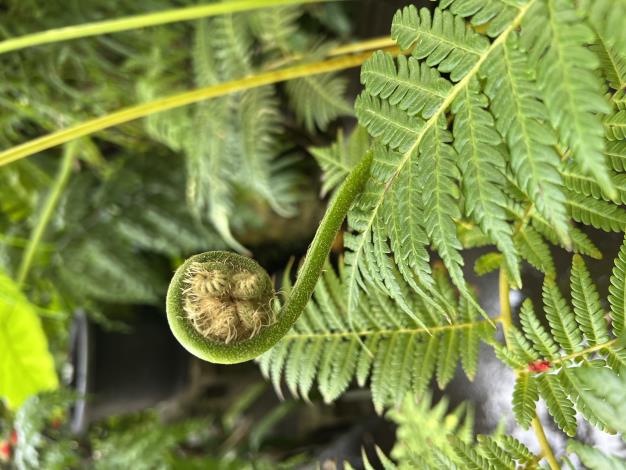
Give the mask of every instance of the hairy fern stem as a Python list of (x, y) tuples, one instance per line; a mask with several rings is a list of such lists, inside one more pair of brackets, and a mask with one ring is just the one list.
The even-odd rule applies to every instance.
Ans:
[[(168, 320), (173, 333), (185, 348), (200, 358), (214, 363), (231, 364), (252, 360), (271, 348), (286, 335), (304, 310), (313, 293), (326, 261), (334, 240), (354, 199), (359, 195), (369, 176), (373, 157), (369, 151), (348, 176), (331, 201), (299, 271), (297, 280), (285, 303), (272, 320), (254, 330), (251, 336), (240, 341), (235, 330), (241, 322), (233, 308), (240, 297), (233, 294), (230, 280), (239, 273), (249, 276), (256, 276), (261, 283), (252, 308), (257, 310), (273, 308), (275, 297), (265, 286), (269, 279), (263, 269), (252, 260), (232, 253), (212, 252), (197, 255), (187, 260), (176, 272), (168, 289), (167, 304)], [(197, 281), (189, 276), (190, 270), (201, 270), (206, 273), (218, 271), (219, 278), (209, 277), (194, 290), (192, 285)], [(198, 318), (190, 318), (189, 312), (211, 318), (199, 318), (202, 327), (198, 327)], [(199, 311), (190, 303), (189, 292), (194, 303), (204, 302)], [(198, 289), (209, 294), (198, 300)], [(267, 313), (262, 313), (264, 318), (268, 317)], [(211, 323), (220, 322), (217, 326)]]

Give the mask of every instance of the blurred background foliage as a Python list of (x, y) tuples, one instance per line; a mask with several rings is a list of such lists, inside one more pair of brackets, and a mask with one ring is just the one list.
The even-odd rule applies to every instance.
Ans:
[[(247, 91), (158, 114), (110, 129), (0, 168), (0, 391), (0, 464), (22, 468), (147, 468), (289, 468), (300, 465), (334, 436), (333, 429), (352, 425), (346, 417), (371, 413), (369, 401), (338, 413), (275, 399), (254, 366), (245, 366), (230, 375), (193, 361), (169, 338), (162, 308), (167, 284), (174, 268), (188, 255), (219, 248), (250, 252), (271, 272), (279, 273), (292, 255), (302, 256), (324, 210), (318, 167), (307, 148), (324, 146), (335, 139), (342, 120), (352, 118), (352, 100), (359, 87), (354, 74), (325, 74)], [(266, 9), (50, 44), (0, 55), (0, 148), (6, 149), (42, 135), (130, 105), (290, 65), (320, 60), (335, 46), (357, 39), (353, 27), (356, 7), (331, 3)], [(117, 0), (65, 1), (9, 0), (1, 4), (0, 40), (70, 25), (198, 4), (191, 0)], [(175, 358), (170, 368), (157, 363), (150, 344)], [(383, 8), (387, 16), (380, 26), (385, 34), (394, 8)], [(147, 368), (154, 376), (141, 382)]]

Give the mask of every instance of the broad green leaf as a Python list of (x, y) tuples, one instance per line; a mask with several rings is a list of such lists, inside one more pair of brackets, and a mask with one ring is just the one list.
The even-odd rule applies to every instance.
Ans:
[(43, 391), (56, 389), (58, 385), (53, 359), (48, 350), (47, 340), (35, 308), (22, 293), (14, 281), (5, 274), (0, 271), (0, 396), (5, 402), (9, 409), (16, 409), (29, 397)]

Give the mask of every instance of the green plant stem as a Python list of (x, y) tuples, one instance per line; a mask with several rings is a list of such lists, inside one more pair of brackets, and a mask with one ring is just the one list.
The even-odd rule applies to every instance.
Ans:
[(40, 215), (27, 243), (18, 271), (17, 278), (18, 285), (22, 287), (27, 278), (29, 272), (36, 252), (45, 233), (48, 224), (52, 216), (69, 178), (72, 166), (78, 150), (78, 142), (72, 142), (66, 146), (57, 174), (52, 187), (43, 207)]
[(616, 338), (600, 344), (594, 345), (574, 353), (559, 357), (559, 358), (549, 360), (552, 366), (559, 364), (585, 356), (594, 352), (599, 351), (603, 349), (608, 349), (615, 345), (619, 340)]
[(348, 176), (332, 200), (318, 229), (301, 267), (295, 284), (280, 313), (280, 317), (277, 326), (271, 330), (276, 333), (279, 339), (285, 336), (303, 311), (311, 297), (328, 256), (334, 240), (353, 201), (360, 193), (370, 174), (370, 169), (373, 159), (373, 152), (368, 152), (357, 166)]
[(562, 470), (554, 454), (548, 441), (543, 427), (541, 422), (536, 414), (532, 421), (532, 426), (536, 436), (538, 440), (543, 453), (543, 455), (546, 459), (551, 469), (552, 470)]
[[(500, 317), (506, 342), (508, 347), (508, 334), (512, 325), (512, 317), (510, 301), (510, 285), (507, 272), (505, 266), (501, 266), (499, 273), (499, 289), (500, 311)], [(547, 439), (541, 422), (535, 412), (535, 416), (532, 420), (532, 426), (543, 454), (552, 470), (560, 470), (560, 466), (555, 456)], [(517, 371), (514, 372), (518, 375)]]
[(40, 45), (99, 35), (112, 33), (202, 18), (226, 14), (280, 6), (332, 1), (337, 0), (240, 0), (223, 3), (203, 5), (173, 9), (152, 13), (143, 14), (120, 18), (52, 29), (22, 36), (11, 38), (0, 42), (0, 54)]
[(87, 121), (66, 129), (60, 130), (11, 148), (0, 153), (0, 166), (54, 147), (75, 139), (150, 115), (209, 99), (293, 79), (347, 69), (359, 66), (372, 55), (370, 51), (358, 54), (343, 56), (322, 61), (259, 74), (182, 93), (134, 106), (128, 107), (104, 116)]
[[(284, 338), (304, 310), (311, 297), (326, 262), (333, 243), (354, 200), (361, 192), (369, 177), (374, 154), (369, 150), (347, 177), (330, 202), (300, 269), (295, 284), (283, 306), (277, 314), (275, 322), (259, 331), (259, 333), (247, 340), (231, 343), (210, 340), (197, 332), (187, 319), (184, 310), (184, 278), (191, 264), (196, 263), (228, 263), (232, 266), (238, 265), (250, 271), (263, 269), (250, 259), (227, 252), (209, 252), (193, 256), (179, 267), (171, 281), (166, 301), (168, 321), (175, 336), (188, 351), (200, 358), (214, 363), (229, 364), (245, 362), (256, 358), (270, 349)], [(272, 303), (273, 292), (267, 300)]]
[(495, 318), (492, 321), (484, 320), (459, 324), (451, 324), (425, 328), (421, 327), (415, 328), (404, 328), (383, 330), (347, 332), (308, 333), (302, 333), (288, 334), (283, 338), (287, 340), (296, 340), (322, 338), (350, 338), (355, 336), (364, 337), (376, 335), (383, 336), (398, 334), (418, 334), (431, 335), (441, 332), (454, 331), (474, 328), (487, 323), (491, 325), (495, 322), (499, 322), (499, 319)]

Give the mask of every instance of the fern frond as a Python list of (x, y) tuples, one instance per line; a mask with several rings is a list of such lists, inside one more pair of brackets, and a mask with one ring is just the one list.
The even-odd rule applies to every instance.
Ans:
[(612, 167), (615, 171), (622, 172), (626, 170), (626, 141), (622, 140), (623, 141), (615, 141), (607, 142), (607, 148), (605, 154), (608, 158)]
[(597, 77), (594, 73), (599, 64), (597, 57), (585, 46), (593, 41), (594, 37), (592, 30), (576, 14), (573, 3), (569, 0), (550, 0), (544, 3), (535, 3), (522, 25), (521, 41), (530, 51), (531, 60), (535, 63), (539, 83), (550, 119), (560, 138), (572, 151), (574, 159), (583, 171), (592, 175), (612, 195), (613, 191), (611, 183), (608, 177), (603, 155), (604, 145), (601, 115), (610, 111)]
[(409, 395), (404, 398), (399, 409), (389, 411), (388, 416), (398, 425), (396, 443), (390, 455), (397, 461), (401, 468), (422, 468), (431, 469), (442, 468), (440, 460), (443, 459), (455, 464), (461, 463), (455, 453), (454, 448), (449, 437), (458, 435), (457, 442), (471, 442), (471, 434), (469, 439), (463, 439), (463, 429), (473, 429), (473, 415), (464, 403), (450, 412), (448, 399), (444, 398), (434, 405), (431, 398), (428, 394), (418, 401)]
[(600, 67), (607, 82), (613, 90), (622, 90), (626, 85), (626, 57), (623, 50), (619, 50), (608, 44), (608, 40), (604, 31), (600, 31), (596, 29), (595, 32), (598, 37), (597, 43), (592, 46), (594, 52), (598, 57), (600, 61)]
[(606, 138), (610, 141), (622, 141), (626, 139), (626, 110), (619, 110), (607, 116), (604, 120), (604, 126), (606, 134)]
[(590, 346), (606, 343), (609, 339), (608, 329), (604, 317), (604, 312), (601, 306), (599, 295), (583, 260), (579, 255), (574, 255), (572, 266), (571, 285), (572, 302), (576, 319)]
[[(391, 189), (392, 193), (387, 200), (389, 204), (386, 223), (386, 228), (393, 247), (397, 266), (400, 271), (409, 284), (413, 284), (412, 279), (416, 275), (418, 280), (425, 285), (431, 285), (430, 277), (431, 271), (429, 263), (430, 257), (427, 251), (428, 239), (421, 226), (412, 222), (416, 220), (422, 220), (424, 212), (417, 161), (412, 166), (411, 171), (404, 172), (400, 177), (399, 185)], [(384, 228), (379, 226), (378, 233), (384, 232)]]
[(417, 402), (413, 397), (407, 396), (399, 409), (390, 411), (388, 415), (397, 425), (396, 443), (390, 454), (397, 463), (397, 468), (405, 469), (414, 468), (429, 470), (443, 469), (458, 470), (491, 470), (523, 468), (534, 469), (540, 459), (529, 451), (522, 443), (509, 436), (496, 435), (490, 436), (478, 435), (475, 443), (473, 434), (474, 420), (473, 408), (464, 403), (452, 410), (448, 410), (448, 400), (444, 398), (434, 405), (428, 395)]
[(626, 380), (623, 373), (605, 368), (592, 368), (580, 368), (574, 371), (576, 379), (580, 384), (580, 391), (594, 415), (607, 424), (607, 426), (615, 431), (622, 433), (626, 432), (626, 426), (623, 420), (625, 409), (626, 398), (624, 394)]
[(623, 27), (623, 19), (626, 15), (626, 4), (620, 0), (584, 0), (578, 3), (578, 10), (587, 17), (590, 23), (597, 32), (602, 34), (608, 44), (614, 47), (617, 51), (622, 51), (626, 50), (626, 34)]
[(555, 148), (556, 140), (551, 129), (541, 123), (547, 114), (547, 109), (540, 100), (541, 94), (532, 78), (533, 73), (526, 56), (519, 48), (517, 36), (511, 34), (497, 52), (490, 57), (483, 67), (482, 72), (487, 77), (487, 85), (485, 91), (491, 100), (490, 110), (494, 114), (498, 130), (505, 139), (511, 152), (510, 159), (513, 172), (521, 189), (526, 193), (542, 215), (551, 221), (555, 230), (563, 240), (567, 240), (567, 216), (565, 208), (565, 198), (561, 189), (562, 183), (558, 170), (560, 160)]
[(271, 88), (267, 87), (244, 92), (238, 105), (239, 120), (238, 145), (238, 152), (234, 155), (240, 155), (241, 169), (236, 179), (237, 183), (243, 186), (247, 185), (264, 198), (276, 213), (284, 217), (294, 216), (296, 208), (286, 203), (285, 199), (277, 192), (272, 180), (272, 161), (278, 152), (277, 137), (282, 130), (278, 108), (279, 104)]
[(626, 110), (626, 90), (622, 89), (616, 91), (612, 97), (612, 101), (615, 105), (615, 107), (619, 110)]
[(291, 50), (294, 39), (298, 33), (298, 21), (304, 11), (298, 6), (284, 6), (257, 10), (250, 15), (250, 25), (252, 33), (256, 36), (267, 51), (272, 51), (282, 52)]
[(564, 245), (552, 228), (550, 222), (537, 213), (531, 215), (532, 226), (535, 230), (554, 245), (559, 245), (566, 249), (571, 249), (575, 252), (589, 256), (595, 259), (602, 259), (602, 252), (597, 248), (591, 239), (581, 230), (574, 226), (569, 226), (569, 237), (571, 241), (571, 247)]
[[(388, 296), (386, 286), (379, 286), (374, 282), (367, 284), (367, 296), (363, 296), (357, 311), (349, 319), (347, 298), (349, 294), (347, 287), (349, 272), (340, 267), (338, 275), (329, 265), (315, 290), (314, 297), (290, 333), (274, 348), (260, 358), (261, 370), (280, 389), (281, 377), (285, 378), (289, 391), (304, 398), (308, 397), (315, 380), (325, 402), (335, 401), (347, 388), (354, 378), (362, 387), (369, 377), (375, 409), (380, 412), (390, 405), (399, 404), (408, 392), (422, 395), (435, 375), (441, 387), (445, 387), (454, 373), (462, 352), (468, 355), (462, 362), (470, 377), (475, 372), (479, 340), (493, 334), (493, 328), (488, 322), (478, 320), (476, 310), (464, 300), (461, 305), (454, 303), (451, 322), (433, 311), (398, 278), (398, 285), (411, 312), (407, 312)], [(282, 287), (288, 293), (291, 288), (287, 278)], [(447, 293), (437, 286), (438, 295), (447, 298)], [(456, 313), (460, 309), (464, 310), (462, 314)]]
[(396, 13), (393, 19), (391, 36), (400, 46), (404, 51), (414, 46), (412, 54), (419, 59), (425, 59), (426, 64), (432, 67), (436, 66), (441, 73), (450, 73), (450, 79), (454, 82), (461, 80), (469, 71), (489, 44), (488, 40), (467, 27), (461, 17), (453, 15), (448, 11), (436, 8), (432, 14), (428, 8), (423, 8), (418, 11), (415, 6), (410, 5)]
[(110, 239), (92, 237), (74, 246), (74, 249), (63, 258), (63, 262), (58, 264), (58, 273), (61, 283), (74, 298), (82, 298), (93, 299), (104, 302), (111, 302), (145, 304), (156, 304), (160, 299), (161, 292), (166, 288), (164, 280), (160, 278), (154, 270), (146, 266), (145, 261), (136, 257), (130, 247), (121, 250), (119, 245)]
[(286, 83), (286, 91), (289, 97), (291, 106), (294, 110), (299, 120), (309, 132), (313, 132), (317, 128), (325, 132), (331, 122), (340, 116), (351, 116), (354, 112), (344, 97), (348, 83), (346, 79), (336, 74), (325, 74), (314, 77), (308, 77), (290, 81)]
[(460, 301), (461, 318), (464, 324), (469, 325), (463, 335), (461, 335), (459, 347), (460, 351), (461, 363), (467, 377), (472, 381), (476, 374), (478, 366), (480, 340), (484, 333), (482, 326), (474, 326), (478, 320), (479, 313), (474, 305), (468, 301), (466, 297), (462, 297)]
[(423, 125), (423, 120), (416, 116), (410, 116), (399, 108), (393, 107), (386, 101), (382, 100), (367, 93), (362, 93), (357, 99), (355, 106), (356, 111), (359, 121), (369, 132), (375, 138), (379, 138), (381, 143), (388, 146), (393, 150), (397, 150), (400, 152), (406, 152), (412, 147)]
[(531, 299), (526, 299), (523, 304), (520, 313), (520, 319), (523, 331), (525, 335), (531, 342), (536, 352), (543, 358), (552, 359), (556, 357), (559, 351), (557, 346), (550, 335), (545, 329), (537, 317), (534, 311)]
[[(348, 312), (357, 310), (361, 290), (367, 291), (369, 285), (373, 285), (388, 292), (408, 314), (412, 314), (406, 300), (406, 295), (399, 286), (396, 271), (400, 274), (404, 283), (408, 284), (425, 302), (439, 310), (440, 314), (445, 314), (437, 295), (433, 300), (430, 274), (429, 257), (426, 250), (427, 238), (422, 228), (413, 222), (421, 218), (421, 196), (414, 173), (408, 170), (401, 175), (404, 184), (388, 189), (384, 183), (390, 178), (396, 161), (400, 158), (400, 154), (377, 147), (372, 172), (373, 176), (347, 217), (350, 224), (356, 231), (362, 231), (358, 235), (347, 233), (343, 240), (347, 250), (346, 263), (349, 267), (348, 286)], [(379, 203), (383, 199), (384, 211), (370, 216), (373, 206)], [(390, 243), (394, 250), (394, 258), (390, 257)], [(398, 266), (394, 266), (393, 259)]]
[(429, 237), (448, 270), (453, 281), (460, 289), (464, 289), (465, 284), (462, 269), (464, 263), (460, 251), (462, 247), (457, 235), (455, 223), (461, 216), (458, 200), (460, 193), (458, 186), (460, 175), (455, 163), (456, 153), (454, 149), (450, 144), (452, 136), (445, 128), (445, 122), (439, 122), (425, 136), (420, 150), (421, 156), (418, 167), (420, 184), (422, 188), (425, 226)]
[(626, 462), (617, 456), (608, 455), (597, 449), (574, 440), (570, 440), (567, 447), (568, 451), (577, 455), (586, 468), (593, 470), (607, 470), (605, 469), (621, 470), (626, 469)]
[(563, 385), (569, 394), (571, 400), (574, 404), (578, 412), (592, 425), (603, 431), (609, 431), (608, 426), (593, 412), (589, 402), (589, 396), (584, 392), (582, 382), (576, 377), (576, 368), (564, 368), (560, 370), (558, 375)]
[(488, 462), (488, 460), (483, 455), (469, 445), (456, 439), (452, 438), (454, 449), (459, 459), (463, 462), (463, 466), (469, 470), (480, 470), (493, 468)]
[(368, 150), (370, 145), (368, 135), (366, 130), (359, 126), (346, 139), (342, 130), (338, 130), (337, 139), (330, 147), (311, 147), (308, 149), (315, 159), (323, 171), (323, 179), (321, 195), (324, 196), (339, 185), (345, 178), (352, 168), (357, 164), (359, 160)]
[(520, 374), (516, 380), (513, 393), (513, 409), (517, 421), (523, 429), (528, 429), (533, 418), (535, 417), (536, 403), (539, 397), (536, 378), (530, 374), (525, 372)]
[[(625, 350), (620, 342), (611, 338), (598, 293), (582, 258), (574, 254), (571, 276), (571, 293), (573, 310), (564, 299), (553, 278), (546, 277), (543, 287), (543, 300), (550, 331), (546, 330), (534, 313), (529, 299), (524, 302), (520, 315), (523, 334), (513, 326), (507, 334), (507, 354), (497, 350), (497, 354), (518, 370), (513, 401), (516, 418), (521, 425), (527, 426), (536, 400), (540, 396), (546, 401), (549, 411), (560, 428), (572, 437), (577, 432), (574, 407), (586, 417), (588, 421), (602, 429), (606, 428), (605, 421), (594, 414), (594, 404), (590, 403), (584, 389), (576, 378), (577, 372), (602, 367), (619, 372), (626, 360)], [(623, 261), (619, 256), (616, 262), (612, 279), (610, 303), (619, 312), (618, 302), (623, 292)], [(616, 315), (619, 330), (622, 313)], [(537, 382), (537, 395), (533, 381)]]
[[(561, 169), (561, 173), (564, 178), (566, 188), (580, 194), (607, 201), (611, 200), (608, 194), (603, 189), (592, 177), (585, 175), (574, 166), (569, 166)], [(626, 204), (626, 174), (616, 174), (610, 170), (609, 175), (617, 194), (616, 201), (623, 205)]]
[(474, 2), (471, 0), (445, 0), (440, 3), (440, 8), (449, 8), (455, 14), (465, 17), (471, 17), (471, 24), (478, 27), (482, 26), (486, 28), (486, 34), (491, 37), (498, 36), (514, 18), (518, 12), (518, 8), (525, 4), (525, 0), (487, 0), (483, 2)]
[(252, 63), (252, 56), (253, 38), (248, 24), (246, 15), (237, 15), (230, 14), (217, 17), (211, 20), (211, 25), (210, 38), (219, 72), (222, 77), (236, 78), (240, 78), (246, 75), (251, 71)]
[(515, 281), (519, 285), (519, 265), (510, 227), (506, 222), (506, 215), (504, 211), (505, 197), (502, 189), (505, 183), (503, 172), (505, 163), (501, 150), (497, 147), (501, 137), (495, 132), (493, 119), (486, 109), (488, 99), (476, 90), (479, 84), (475, 83), (465, 89), (455, 102), (452, 109), (455, 114), (454, 131), (454, 145), (461, 158), (460, 169), (464, 176), (463, 186), (468, 214), (476, 219), (484, 232), (490, 236), (504, 256), (509, 270)]
[(481, 256), (477, 259), (474, 265), (474, 271), (480, 276), (484, 275), (497, 270), (502, 266), (502, 254), (495, 252), (491, 252)]
[(543, 284), (542, 295), (546, 317), (555, 339), (559, 345), (567, 354), (571, 354), (582, 350), (583, 338), (577, 324), (575, 316), (571, 309), (563, 297), (558, 287), (552, 278), (546, 277)]
[(550, 374), (545, 374), (538, 377), (538, 386), (541, 396), (545, 400), (548, 411), (554, 419), (556, 424), (569, 436), (575, 436), (577, 427), (576, 422), (574, 406), (570, 399), (568, 398), (567, 393), (558, 377)]
[(378, 50), (363, 66), (361, 72), (361, 81), (370, 95), (375, 96), (387, 101), (393, 106), (397, 106), (411, 116), (419, 115), (425, 119), (429, 119), (445, 99), (451, 87), (450, 82), (444, 78), (435, 70), (420, 62), (414, 57), (407, 58), (401, 55), (397, 57), (397, 65), (392, 55)]
[(604, 201), (591, 198), (575, 193), (568, 191), (566, 193), (568, 210), (571, 216), (575, 221), (583, 223), (608, 232), (623, 232), (626, 228), (626, 211), (619, 207), (611, 204)]
[(626, 320), (626, 238), (620, 249), (618, 256), (615, 261), (615, 263), (610, 280), (609, 293), (609, 301), (611, 308), (611, 316), (613, 333), (616, 337), (621, 338), (624, 332), (624, 327)]
[(530, 264), (540, 271), (553, 276), (555, 272), (554, 262), (549, 247), (538, 233), (531, 227), (528, 226), (518, 231), (514, 238), (515, 245), (520, 256), (527, 260)]

